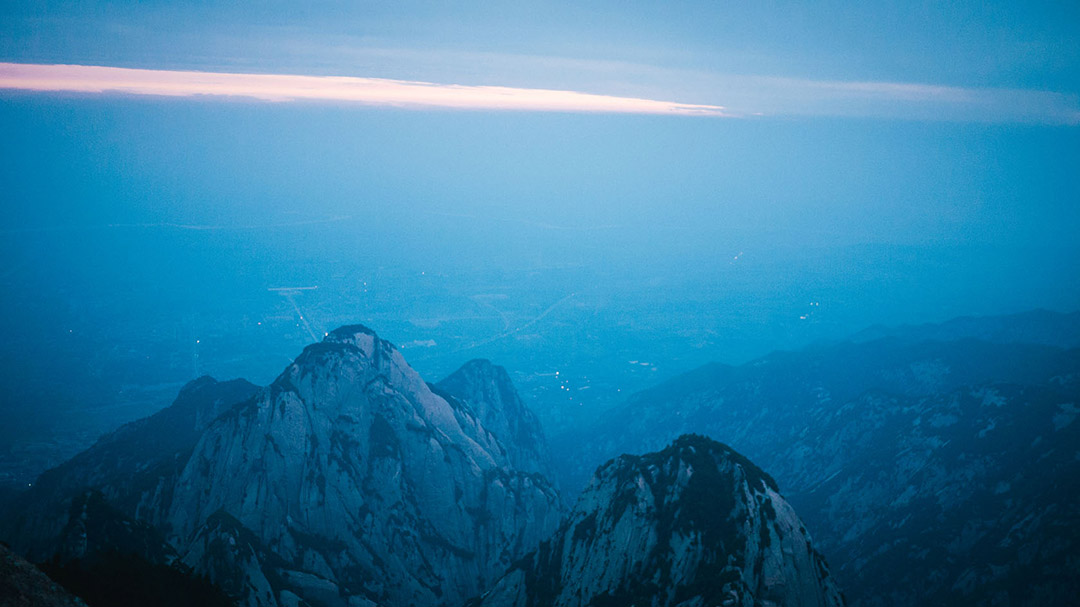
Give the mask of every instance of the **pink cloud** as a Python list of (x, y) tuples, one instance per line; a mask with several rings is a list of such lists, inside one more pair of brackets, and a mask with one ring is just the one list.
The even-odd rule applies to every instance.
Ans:
[(371, 78), (229, 73), (136, 69), (95, 66), (0, 63), (0, 88), (46, 92), (112, 93), (181, 97), (212, 96), (239, 97), (271, 102), (322, 101), (356, 103), (361, 105), (409, 108), (554, 112), (574, 112), (725, 116), (724, 108), (719, 106), (688, 104), (648, 99), (600, 95), (572, 91), (488, 86), (471, 86)]

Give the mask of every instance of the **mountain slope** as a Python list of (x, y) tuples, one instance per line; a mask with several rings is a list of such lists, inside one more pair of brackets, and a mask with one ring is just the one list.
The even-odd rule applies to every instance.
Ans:
[(774, 474), (814, 536), (853, 605), (988, 604), (1006, 599), (1012, 604), (1067, 604), (1070, 588), (1059, 580), (1078, 577), (1080, 507), (1064, 496), (1080, 491), (1080, 424), (1074, 423), (1080, 398), (1080, 351), (1033, 345), (988, 343), (972, 340), (924, 342), (884, 339), (860, 344), (849, 343), (771, 355), (738, 368), (712, 364), (637, 395), (588, 433), (589, 441), (572, 436), (557, 451), (561, 469), (580, 476), (580, 462), (598, 461), (636, 445), (652, 448), (686, 431), (702, 432), (733, 445)]
[(190, 546), (207, 519), (224, 510), (292, 568), (290, 576), (314, 576), (335, 586), (340, 595), (358, 595), (383, 604), (455, 605), (484, 588), (515, 559), (534, 547), (556, 527), (560, 514), (559, 495), (542, 475), (515, 469), (506, 449), (464, 402), (435, 395), (395, 348), (363, 326), (341, 327), (307, 349), (259, 396), (219, 417), (203, 434), (177, 484), (168, 521), (176, 546)]
[(286, 605), (458, 605), (484, 588), (558, 526), (563, 501), (547, 475), (550, 467), (542, 432), (501, 369), (487, 363), (470, 363), (448, 380), (447, 388), (432, 390), (391, 345), (360, 325), (332, 331), (321, 343), (311, 345), (268, 387), (258, 388), (241, 380), (220, 383), (206, 377), (189, 384), (171, 407), (102, 438), (94, 447), (43, 475), (35, 487), (22, 496), (3, 526), (5, 539), (45, 560), (66, 545), (79, 525), (67, 512), (88, 488), (119, 515), (95, 527), (108, 531), (124, 528), (153, 530), (168, 541), (156, 546), (169, 555), (159, 559), (152, 542), (143, 542), (143, 557), (209, 577), (243, 605), (275, 607)]
[(4, 545), (0, 543), (0, 607), (86, 607), (85, 603), (68, 592), (39, 569)]
[(683, 436), (660, 452), (639, 456), (624, 455), (601, 466), (556, 535), (519, 563), (475, 604), (485, 607), (644, 605), (659, 607), (784, 605), (789, 607), (836, 606), (844, 604), (821, 556), (814, 550), (798, 517), (779, 493), (773, 480), (748, 460), (727, 447), (701, 436)]
[(849, 341), (866, 342), (886, 337), (893, 337), (911, 342), (930, 341), (953, 341), (961, 339), (976, 339), (989, 342), (1008, 344), (1035, 344), (1066, 348), (1080, 348), (1080, 312), (1062, 313), (1045, 310), (1032, 310), (1025, 312), (1001, 316), (973, 316), (956, 318), (940, 323), (894, 326), (872, 326), (851, 336)]
[(541, 474), (554, 479), (546, 440), (538, 419), (523, 403), (505, 369), (486, 360), (476, 359), (467, 362), (456, 371), (433, 386), (433, 390), (445, 397), (455, 398), (465, 403), (485, 429), (493, 433), (507, 449), (507, 456), (514, 467), (519, 470)]
[(155, 525), (162, 524), (171, 502), (174, 485), (201, 434), (217, 416), (230, 407), (252, 397), (258, 388), (243, 379), (219, 382), (209, 377), (201, 377), (183, 387), (172, 405), (146, 418), (134, 421), (101, 438), (90, 448), (57, 467), (42, 474), (31, 490), (16, 499), (1, 528), (17, 550), (39, 561), (51, 557), (59, 548), (54, 541), (66, 521), (73, 501), (79, 498), (88, 488), (100, 491), (108, 502), (128, 516)]

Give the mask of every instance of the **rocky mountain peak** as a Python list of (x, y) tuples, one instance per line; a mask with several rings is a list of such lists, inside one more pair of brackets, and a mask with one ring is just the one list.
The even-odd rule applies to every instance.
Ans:
[(691, 606), (836, 606), (844, 603), (821, 556), (815, 551), (801, 522), (766, 473), (730, 448), (702, 436), (683, 436), (662, 451), (641, 456), (623, 455), (600, 467), (568, 518), (553, 538), (516, 565), (478, 604), (487, 607), (616, 605)]
[(521, 401), (505, 368), (485, 359), (473, 359), (463, 364), (458, 370), (439, 382), (439, 386), (445, 390), (466, 401), (474, 404), (474, 410), (483, 417), (489, 408), (505, 409), (508, 405), (515, 408)]
[[(393, 345), (360, 324), (334, 330), (322, 342), (308, 346), (266, 391), (217, 419), (203, 434), (177, 483), (168, 525), (184, 559), (198, 569), (205, 560), (197, 547), (206, 542), (205, 523), (221, 511), (258, 538), (280, 566), (272, 576), (253, 568), (246, 579), (294, 580), (277, 589), (270, 606), (291, 596), (353, 595), (382, 604), (454, 605), (475, 594), (557, 527), (562, 503), (554, 486), (535, 464), (525, 467), (516, 464), (540, 459), (501, 428), (489, 428), (472, 408), (499, 410), (480, 401), (470, 404), (432, 390)], [(512, 417), (532, 420), (523, 405)], [(248, 560), (240, 554), (229, 562), (243, 563)], [(542, 437), (537, 426), (528, 436)], [(521, 402), (509, 387), (515, 406)]]
[(323, 343), (351, 345), (361, 350), (370, 357), (373, 353), (374, 346), (378, 344), (385, 348), (393, 348), (392, 344), (379, 338), (375, 331), (361, 324), (355, 324), (342, 326), (328, 333), (323, 339)]
[(448, 399), (459, 401), (464, 404), (474, 417), (506, 447), (508, 457), (515, 467), (553, 477), (546, 441), (538, 418), (523, 402), (514, 386), (506, 369), (485, 359), (475, 359), (465, 363), (456, 371), (431, 387), (439, 394)]
[[(558, 492), (540, 462), (547, 458), (538, 423), (518, 397), (505, 371), (492, 365), (477, 376), (498, 386), (494, 391), (469, 388), (467, 401), (428, 385), (393, 345), (359, 324), (339, 328), (303, 350), (269, 387), (259, 388), (241, 379), (223, 383), (205, 376), (186, 384), (172, 406), (102, 438), (97, 445), (44, 476), (5, 525), (28, 551), (38, 545), (42, 560), (57, 552), (88, 555), (96, 544), (132, 545), (147, 561), (176, 563), (216, 582), (244, 607), (279, 607), (302, 604), (337, 606), (415, 604), (456, 607), (485, 588), (556, 529), (564, 510)], [(120, 534), (125, 528), (141, 531), (132, 538)]]

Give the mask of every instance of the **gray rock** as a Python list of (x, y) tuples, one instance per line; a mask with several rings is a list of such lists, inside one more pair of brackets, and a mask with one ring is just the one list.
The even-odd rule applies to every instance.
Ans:
[(566, 439), (558, 453), (564, 478), (582, 475), (582, 467), (628, 450), (657, 448), (685, 432), (701, 432), (732, 445), (769, 471), (778, 480), (830, 563), (851, 604), (865, 607), (936, 605), (1072, 605), (1080, 592), (1080, 486), (1080, 351), (1028, 344), (997, 344), (968, 339), (920, 342), (892, 337), (864, 343), (846, 343), (775, 353), (739, 367), (709, 365), (634, 396), (594, 428)]
[(433, 390), (448, 399), (455, 398), (465, 403), (479, 422), (479, 426), (465, 419), (459, 420), (465, 428), (472, 429), (480, 427), (492, 433), (506, 449), (506, 456), (516, 470), (541, 474), (550, 479), (554, 478), (547, 443), (539, 421), (535, 414), (525, 406), (505, 369), (484, 359), (475, 359), (466, 363), (452, 374), (433, 386)]
[(78, 544), (84, 524), (67, 516), (73, 502), (88, 489), (126, 518), (131, 529), (154, 529), (164, 541), (135, 543), (149, 560), (170, 562), (206, 576), (249, 607), (288, 605), (457, 605), (486, 588), (516, 560), (554, 532), (562, 513), (562, 501), (551, 479), (543, 433), (499, 366), (469, 363), (437, 393), (407, 364), (398, 350), (363, 326), (341, 327), (307, 349), (269, 386), (261, 389), (240, 380), (220, 383), (206, 377), (187, 385), (171, 407), (102, 438), (95, 446), (45, 475), (4, 520), (4, 535), (41, 560)]
[[(177, 483), (168, 520), (173, 542), (183, 552), (214, 512), (226, 511), (295, 571), (334, 582), (343, 596), (357, 595), (385, 605), (456, 605), (485, 588), (515, 560), (533, 548), (556, 528), (561, 513), (559, 495), (550, 482), (535, 471), (515, 468), (511, 452), (521, 461), (539, 461), (541, 456), (520, 445), (504, 446), (496, 432), (488, 431), (469, 403), (436, 395), (393, 346), (362, 326), (334, 330), (322, 343), (308, 347), (280, 377), (254, 399), (217, 419), (203, 434)], [(312, 584), (288, 584), (300, 598), (312, 592)], [(489, 419), (503, 416), (491, 409)]]
[(662, 451), (638, 457), (624, 455), (600, 467), (568, 518), (553, 538), (519, 563), (476, 603), (480, 607), (573, 607), (591, 605), (688, 606), (745, 606), (830, 607), (844, 604), (822, 557), (814, 549), (803, 526), (768, 475), (730, 448), (700, 436), (686, 435)]

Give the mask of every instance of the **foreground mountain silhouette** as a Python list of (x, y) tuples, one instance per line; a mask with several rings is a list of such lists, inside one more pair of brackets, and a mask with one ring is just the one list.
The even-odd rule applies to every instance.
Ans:
[(85, 607), (85, 603), (71, 594), (32, 564), (0, 543), (0, 607)]
[(823, 558), (812, 547), (807, 532), (771, 477), (729, 447), (701, 436), (685, 435), (661, 451), (640, 456), (623, 455), (601, 466), (556, 535), (522, 560), (489, 592), (473, 604), (480, 607), (565, 607), (650, 605), (654, 607), (753, 606), (830, 607), (844, 604)]

